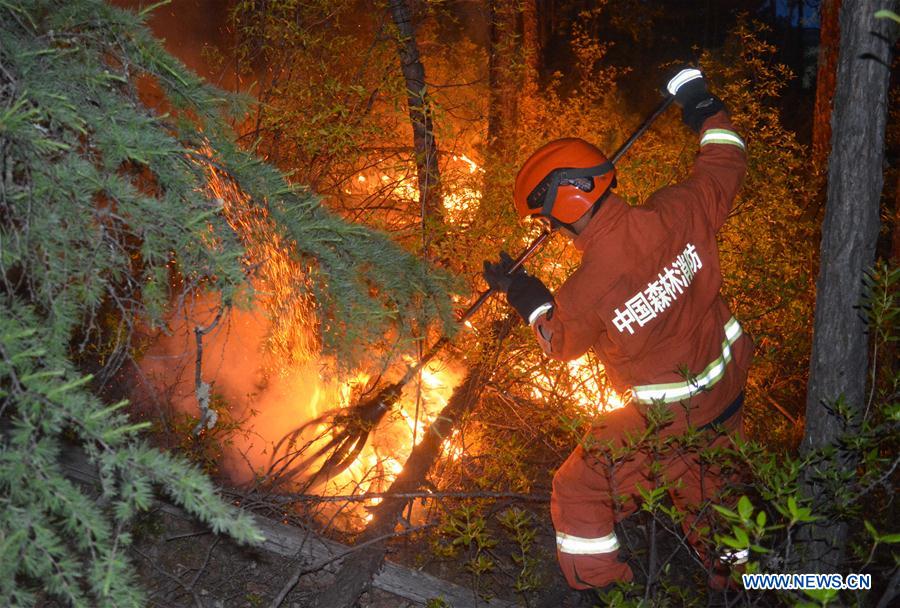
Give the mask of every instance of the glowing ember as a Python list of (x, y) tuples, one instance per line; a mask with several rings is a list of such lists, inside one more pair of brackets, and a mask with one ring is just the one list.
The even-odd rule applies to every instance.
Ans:
[[(226, 218), (236, 233), (242, 236), (247, 253), (246, 265), (256, 268), (256, 298), (269, 315), (272, 325), (266, 346), (270, 351), (286, 359), (288, 364), (309, 362), (320, 350), (316, 339), (314, 307), (309, 286), (310, 269), (300, 265), (291, 245), (276, 231), (264, 206), (250, 204), (249, 197), (239, 189), (233, 181), (224, 177), (210, 165), (208, 169), (208, 188), (215, 198), (221, 201)], [(201, 150), (206, 157), (214, 158), (213, 152), (208, 146)]]

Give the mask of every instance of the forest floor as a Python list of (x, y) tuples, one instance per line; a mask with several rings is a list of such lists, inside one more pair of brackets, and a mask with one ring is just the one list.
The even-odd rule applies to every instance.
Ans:
[[(135, 527), (135, 543), (130, 552), (153, 608), (251, 608), (268, 607), (295, 570), (303, 565), (300, 561), (266, 551), (238, 546), (226, 538), (214, 535), (195, 520), (167, 511), (159, 510), (143, 515)], [(500, 577), (481, 581), (479, 588), (512, 605), (540, 608), (575, 608), (597, 605), (596, 596), (571, 590), (566, 586), (555, 560), (551, 558), (541, 565), (542, 588), (526, 596), (515, 594), (511, 581), (504, 585)], [(389, 559), (413, 569), (420, 569), (448, 582), (471, 588), (472, 576), (459, 559), (435, 559), (426, 542), (399, 539), (389, 547)], [(327, 586), (339, 583), (328, 567), (303, 576), (283, 601), (282, 608), (311, 608), (316, 594)], [(619, 526), (619, 534), (630, 539), (630, 550), (621, 554), (635, 564), (636, 580), (642, 583), (639, 562), (645, 562), (650, 517), (638, 512)], [(690, 566), (693, 560), (681, 543), (670, 535), (657, 533), (657, 551), (660, 556), (674, 555), (671, 563), (679, 566), (685, 574), (681, 583), (689, 588), (701, 570)], [(377, 588), (372, 588), (359, 599), (359, 608), (413, 608), (421, 605)], [(551, 539), (538, 539), (538, 544), (553, 543)], [(475, 601), (472, 606), (488, 606), (487, 602)]]
[[(313, 598), (326, 587), (342, 583), (334, 578), (341, 556), (354, 547), (349, 534), (330, 540), (304, 526), (309, 523), (274, 505), (267, 512), (282, 516), (275, 519), (254, 515), (266, 538), (261, 548), (241, 547), (224, 536), (213, 534), (208, 527), (161, 498), (134, 521), (129, 556), (138, 571), (139, 583), (147, 592), (149, 608), (256, 608), (273, 606), (273, 601), (299, 571), (303, 573), (281, 603), (280, 608), (334, 608), (315, 606)], [(388, 546), (389, 563), (376, 576), (376, 584), (359, 598), (359, 608), (411, 608), (425, 605), (460, 608), (504, 608), (523, 605), (529, 608), (581, 608), (600, 604), (595, 595), (569, 589), (556, 562), (554, 532), (546, 514), (536, 513), (538, 519), (535, 539), (529, 553), (538, 560), (536, 572), (540, 584), (534, 590), (519, 595), (514, 589), (516, 570), (496, 559), (497, 567), (477, 579), (466, 566), (465, 556), (437, 556), (426, 532), (396, 537)], [(705, 589), (706, 575), (682, 536), (664, 530), (680, 530), (671, 521), (655, 520), (646, 511), (638, 511), (615, 527), (622, 546), (619, 557), (631, 564), (636, 584), (630, 593), (644, 595), (645, 565), (649, 563), (649, 539), (655, 528), (655, 547), (657, 568), (666, 562), (667, 582), (687, 591), (687, 598), (705, 595), (698, 587)], [(96, 471), (79, 448), (71, 447), (60, 460), (68, 477), (95, 494), (98, 490)], [(498, 556), (516, 551), (499, 543), (491, 550)], [(442, 595), (454, 600), (443, 604), (428, 601)], [(55, 602), (39, 600), (38, 607), (55, 608)], [(417, 595), (427, 599), (418, 603), (409, 599)]]

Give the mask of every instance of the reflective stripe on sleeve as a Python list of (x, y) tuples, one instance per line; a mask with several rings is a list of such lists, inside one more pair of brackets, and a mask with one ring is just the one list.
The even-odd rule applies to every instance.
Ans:
[(657, 401), (671, 403), (683, 400), (711, 387), (723, 377), (727, 365), (732, 359), (731, 347), (742, 334), (742, 330), (737, 320), (733, 317), (724, 325), (725, 337), (722, 343), (722, 354), (714, 360), (700, 373), (692, 379), (682, 382), (652, 385), (635, 386), (632, 390), (634, 397), (638, 402), (647, 404)]
[(700, 147), (709, 144), (727, 144), (737, 146), (746, 151), (746, 146), (742, 138), (732, 131), (723, 129), (707, 129), (704, 133), (700, 141)]
[(556, 535), (557, 547), (561, 553), (580, 555), (605, 554), (618, 550), (619, 544), (615, 533), (610, 533), (609, 535), (597, 538), (584, 538), (557, 532)]
[(529, 326), (533, 326), (535, 322), (540, 316), (548, 311), (553, 308), (553, 303), (544, 303), (531, 312), (528, 318), (528, 322)]

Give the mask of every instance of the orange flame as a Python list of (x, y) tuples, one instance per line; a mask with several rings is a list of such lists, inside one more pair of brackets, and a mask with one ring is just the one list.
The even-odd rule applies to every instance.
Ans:
[[(232, 311), (229, 329), (220, 329), (205, 338), (203, 376), (240, 414), (252, 415), (241, 427), (247, 433), (232, 438), (233, 447), (224, 467), (235, 482), (248, 482), (260, 475), (272, 458), (271, 449), (286, 433), (334, 408), (352, 406), (371, 379), (364, 371), (341, 381), (329, 380), (331, 364), (320, 355), (315, 308), (309, 289), (313, 266), (302, 263), (290, 243), (280, 233), (263, 206), (253, 204), (232, 180), (217, 171), (211, 163), (207, 166), (209, 192), (220, 201), (226, 218), (247, 249), (246, 265), (253, 270), (256, 302), (268, 319), (263, 323), (251, 312)], [(417, 382), (409, 385), (392, 413), (384, 418), (352, 465), (318, 489), (323, 495), (356, 494), (385, 491), (403, 470), (403, 462), (448, 401), (462, 373), (439, 361), (433, 361), (423, 369)], [(590, 413), (622, 406), (622, 398), (598, 382), (601, 366), (585, 357), (569, 363), (569, 372), (575, 379), (570, 397)], [(374, 188), (396, 181), (395, 195), (418, 200), (414, 180), (381, 174), (358, 174), (350, 188)], [(444, 203), (450, 222), (459, 219), (482, 197), (477, 189), (465, 186), (445, 191)], [(349, 528), (360, 527), (372, 518), (365, 508), (381, 501), (374, 499), (343, 510), (341, 523)], [(443, 443), (443, 456), (455, 460), (464, 456), (459, 431), (454, 431)], [(534, 396), (543, 399), (553, 390), (552, 377), (538, 373), (534, 378)], [(190, 377), (177, 406), (190, 414), (197, 410)], [(159, 374), (171, 376), (173, 345), (162, 344), (155, 347), (164, 362)], [(186, 314), (182, 328), (187, 339), (180, 347), (187, 366), (192, 364), (191, 325)], [(473, 175), (482, 169), (465, 154), (452, 157), (460, 171)], [(310, 433), (314, 435), (328, 431), (322, 424)], [(203, 155), (213, 158), (213, 150), (206, 148)], [(413, 358), (406, 358), (404, 364), (414, 364)]]
[[(267, 312), (272, 324), (266, 345), (269, 351), (285, 359), (288, 364), (309, 362), (320, 350), (316, 339), (314, 305), (309, 287), (311, 268), (301, 265), (292, 245), (277, 230), (265, 207), (251, 204), (249, 198), (232, 180), (226, 178), (209, 163), (207, 185), (211, 194), (221, 202), (226, 219), (237, 234), (242, 237), (247, 253), (246, 264), (256, 270), (255, 297)], [(201, 151), (207, 158), (213, 158), (214, 154), (207, 144)]]
[[(251, 483), (265, 473), (272, 459), (272, 448), (285, 434), (331, 410), (354, 405), (371, 378), (363, 371), (342, 380), (332, 380), (334, 365), (321, 356), (314, 302), (309, 288), (313, 266), (303, 263), (289, 241), (281, 235), (264, 206), (255, 204), (229, 177), (217, 171), (212, 162), (206, 164), (208, 192), (220, 202), (226, 220), (247, 249), (245, 263), (253, 278), (255, 311), (231, 310), (226, 320), (213, 332), (205, 336), (202, 378), (213, 385), (214, 407), (228, 409), (241, 426), (227, 438), (230, 444), (221, 467), (236, 484)], [(410, 383), (393, 412), (383, 419), (351, 466), (316, 490), (324, 495), (384, 492), (403, 469), (403, 462), (448, 400), (460, 377), (459, 371), (435, 360), (422, 370), (419, 382)], [(146, 354), (141, 366), (158, 388), (165, 388), (173, 404), (183, 412), (196, 416), (197, 406), (193, 383), (193, 331), (219, 304), (200, 296), (186, 303), (184, 314), (169, 321), (173, 336), (159, 340)], [(348, 509), (342, 505), (326, 516), (341, 511), (337, 524), (347, 528), (361, 527), (369, 517), (363, 503), (355, 503)], [(462, 454), (451, 436), (445, 443), (447, 454)], [(314, 437), (328, 431), (323, 424), (308, 433)], [(206, 158), (214, 159), (214, 151), (207, 147), (200, 151)], [(360, 175), (355, 182), (364, 184), (367, 177)], [(304, 481), (302, 471), (296, 482)]]

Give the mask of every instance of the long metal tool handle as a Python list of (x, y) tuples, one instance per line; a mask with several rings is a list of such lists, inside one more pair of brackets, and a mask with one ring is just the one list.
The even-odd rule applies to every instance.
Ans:
[[(545, 230), (514, 260), (513, 264), (507, 272), (507, 276), (510, 276), (518, 270), (538, 249), (551, 234), (550, 230)], [(462, 313), (458, 319), (458, 323), (463, 324), (473, 316), (489, 298), (493, 294), (495, 290), (489, 289), (480, 294), (479, 298)]]
[(674, 96), (668, 95), (657, 107), (654, 111), (632, 134), (613, 154), (610, 158), (610, 162), (615, 165), (634, 143), (656, 120), (675, 100)]

